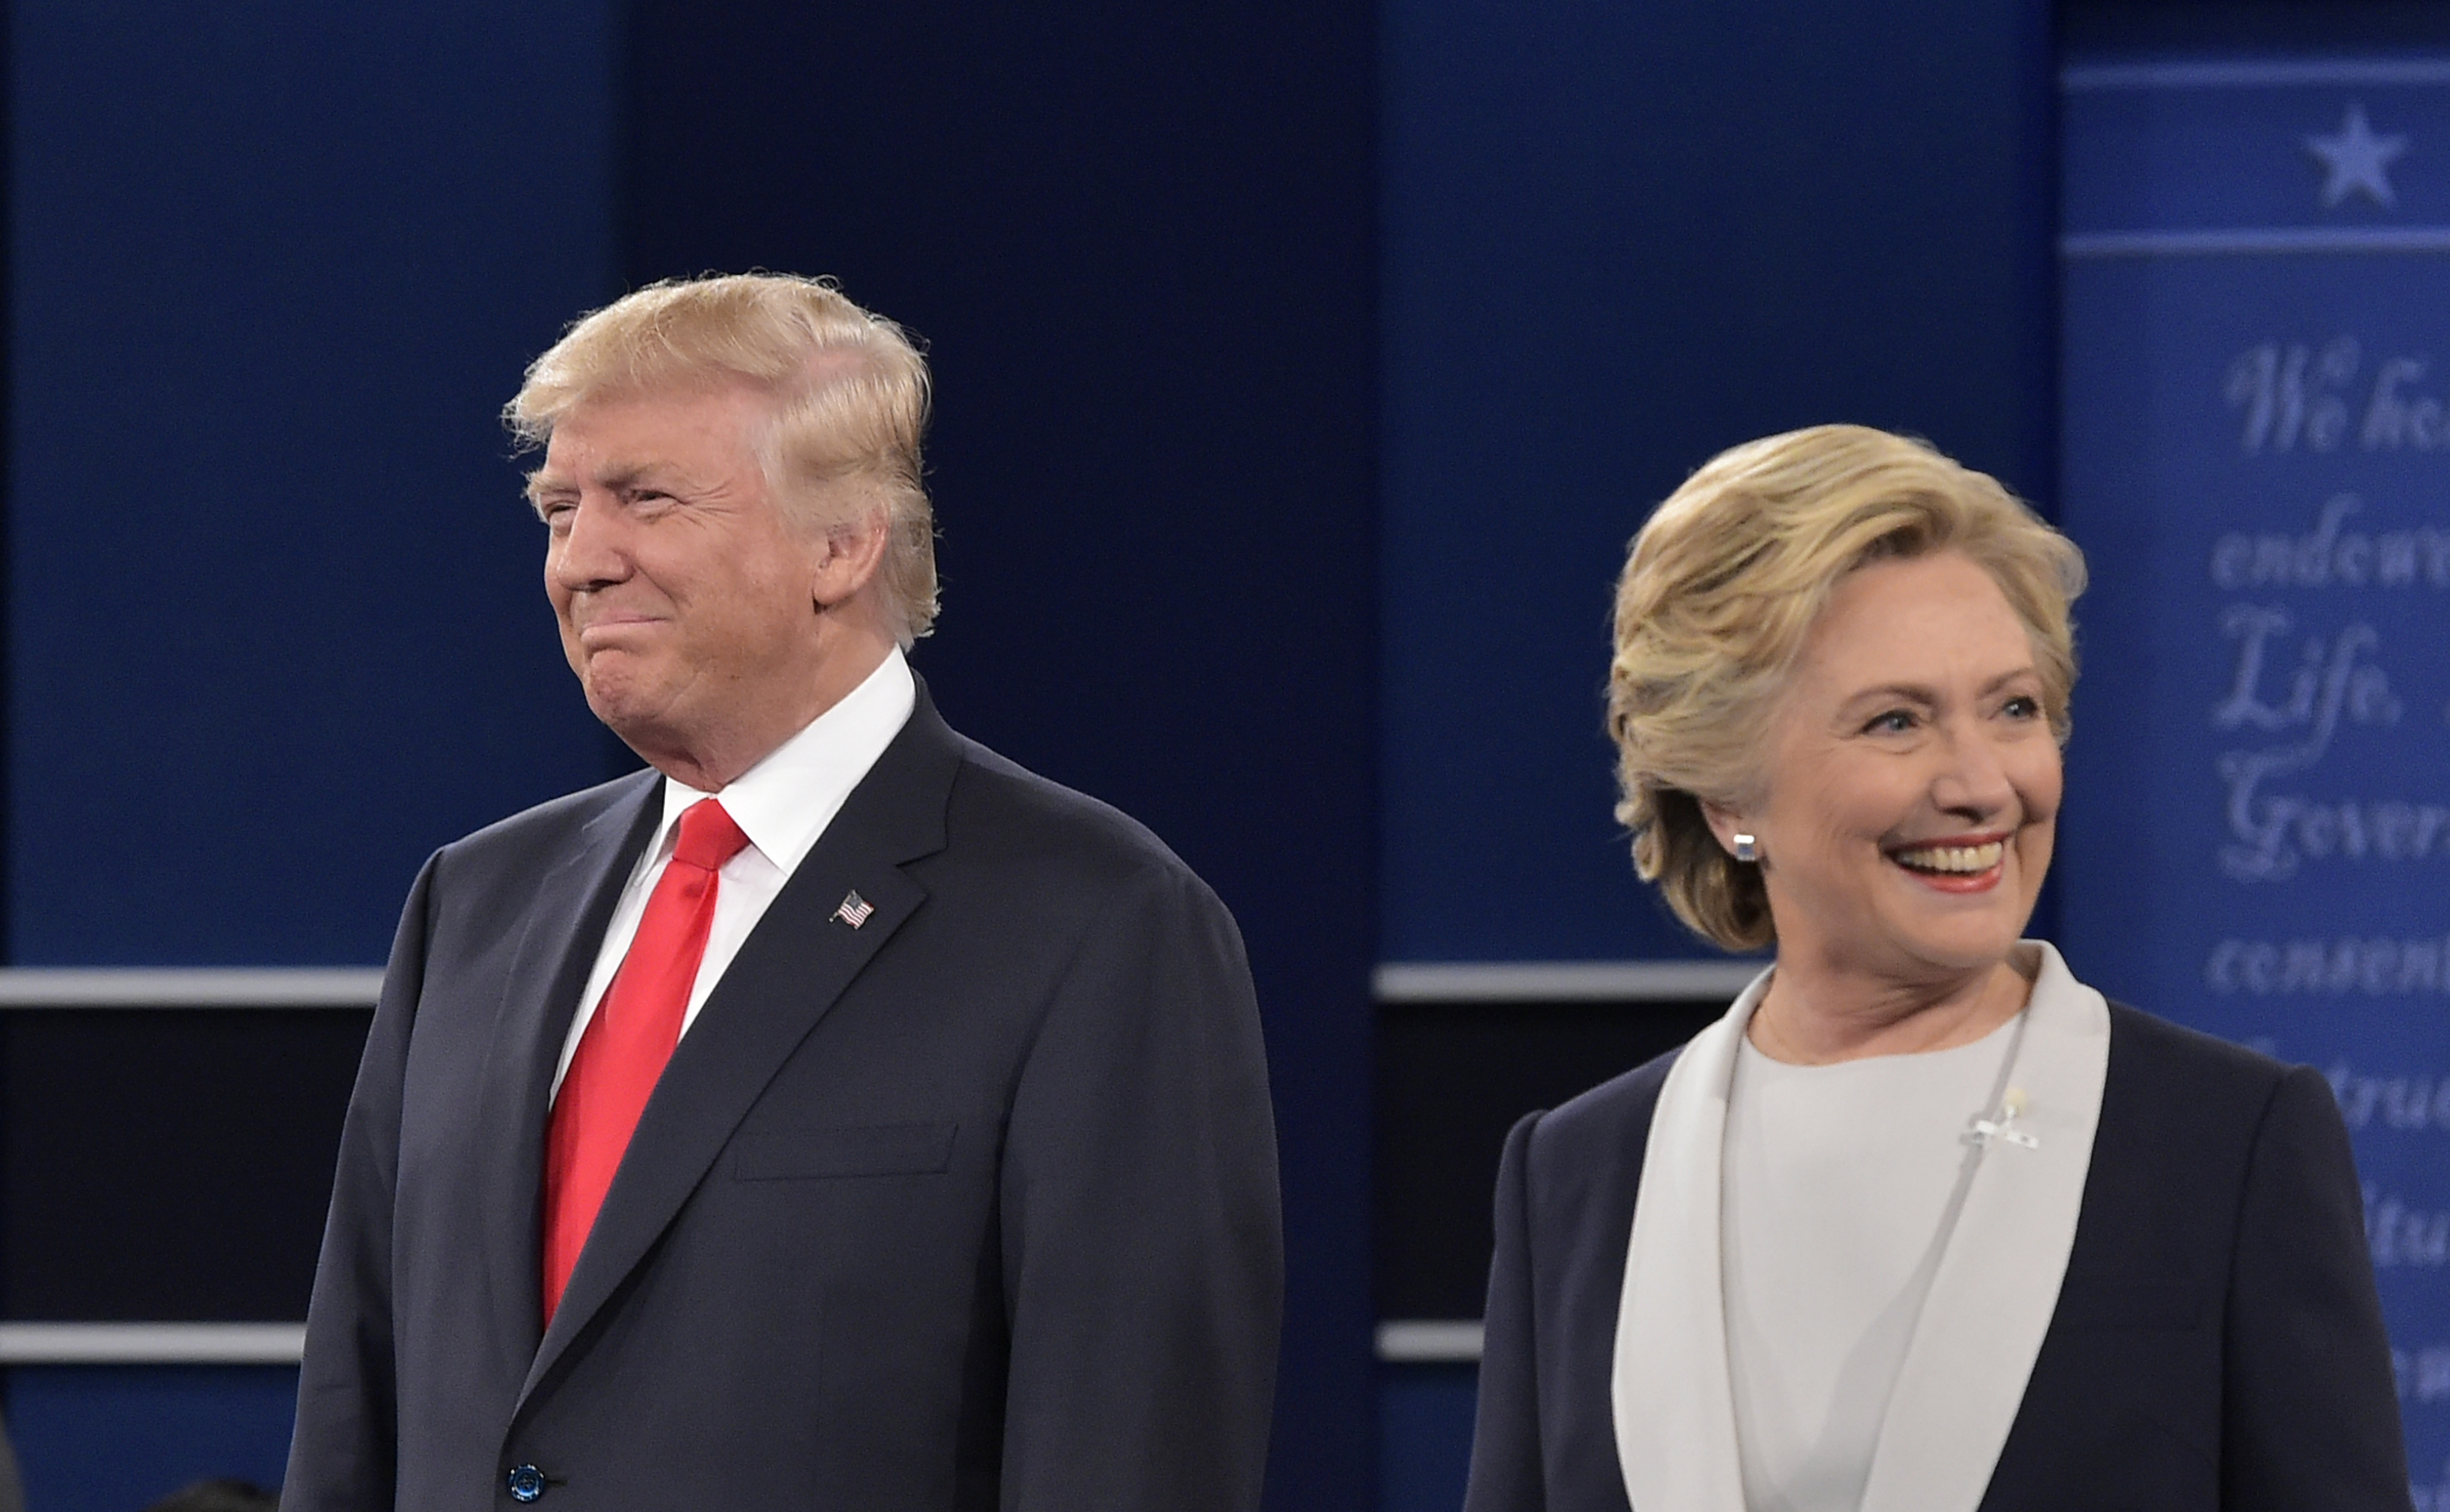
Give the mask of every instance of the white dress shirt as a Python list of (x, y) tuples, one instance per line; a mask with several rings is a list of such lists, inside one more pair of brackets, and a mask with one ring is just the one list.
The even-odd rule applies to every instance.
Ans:
[(898, 648), (852, 691), (716, 795), (702, 793), (668, 777), (664, 785), (664, 812), (655, 833), (623, 889), (563, 1045), (553, 1084), (555, 1096), (584, 1034), (637, 932), (649, 897), (671, 857), (681, 812), (702, 799), (715, 795), (749, 843), (721, 867), (710, 934), (680, 1030), (685, 1037), (717, 982), (759, 921), (846, 802), (907, 721), (916, 705), (916, 682)]
[(1752, 1512), (1853, 1512), (1860, 1506), (1888, 1405), (1947, 1240), (1947, 1217), (1970, 1153), (1960, 1136), (1987, 1106), (2012, 1039), (2012, 1020), (1980, 1040), (1952, 1049), (1813, 1066), (1775, 1061), (1745, 1041), (1738, 1048), (1726, 1117), (1722, 1257), (1727, 1347), (1746, 1507)]

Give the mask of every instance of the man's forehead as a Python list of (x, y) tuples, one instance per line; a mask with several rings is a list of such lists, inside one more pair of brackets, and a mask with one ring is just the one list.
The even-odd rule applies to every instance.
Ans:
[(752, 391), (729, 389), (652, 392), (592, 397), (573, 406), (552, 426), (542, 461), (531, 480), (612, 480), (663, 471), (702, 471), (706, 466), (749, 456), (752, 433), (765, 398)]

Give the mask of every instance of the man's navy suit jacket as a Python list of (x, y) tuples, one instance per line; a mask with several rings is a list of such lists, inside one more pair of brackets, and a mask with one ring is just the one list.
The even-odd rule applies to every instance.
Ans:
[[(554, 1067), (616, 899), (661, 815), (661, 779), (650, 771), (545, 804), (447, 846), (428, 862), (406, 905), (348, 1118), (312, 1307), (284, 1508), (463, 1512), (511, 1506), (514, 1471), (540, 1471), (543, 1509), (1251, 1509), (1258, 1502), (1281, 1304), (1281, 1243), (1273, 1125), (1255, 1007), (1238, 933), (1218, 900), (1145, 829), (956, 737), (923, 692), (910, 720), (764, 915), (675, 1051), (645, 1111), (550, 1328), (539, 1328), (539, 1183)], [(875, 908), (856, 928), (834, 913), (853, 890)]]
[[(2107, 1086), (2062, 1293), (1979, 1512), (2407, 1512), (2410, 1501), (2394, 1381), (2364, 1239), (2362, 1201), (2341, 1116), (2324, 1079), (2113, 1003)], [(1610, 1379), (1626, 1255), (1647, 1133), (1674, 1052), (1514, 1128), (1502, 1159), (1477, 1423), (1466, 1512), (1627, 1512), (1614, 1433)]]

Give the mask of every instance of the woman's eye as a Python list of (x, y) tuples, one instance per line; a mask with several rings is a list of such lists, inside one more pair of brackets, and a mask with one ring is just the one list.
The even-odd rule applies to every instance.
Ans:
[(2043, 713), (2038, 701), (2031, 696), (2020, 695), (2009, 700), (2003, 707), (2003, 712), (2014, 719), (2027, 720), (2037, 718)]
[(1915, 718), (1908, 710), (1893, 709), (1876, 716), (1866, 727), (1866, 732), (1890, 733), (1903, 733), (1911, 730), (1915, 725)]

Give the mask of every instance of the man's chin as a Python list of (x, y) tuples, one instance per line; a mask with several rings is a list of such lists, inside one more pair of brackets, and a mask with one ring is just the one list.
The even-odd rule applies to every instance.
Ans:
[(597, 719), (634, 747), (643, 740), (652, 744), (664, 722), (663, 716), (671, 700), (632, 679), (619, 676), (590, 675), (583, 685), (588, 707)]

